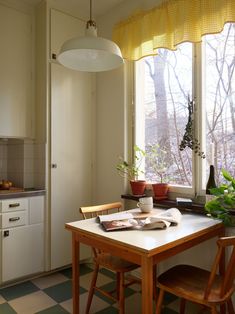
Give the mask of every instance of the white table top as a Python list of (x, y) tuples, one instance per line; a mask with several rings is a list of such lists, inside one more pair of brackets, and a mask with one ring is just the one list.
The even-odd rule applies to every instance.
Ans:
[[(144, 230), (131, 230), (105, 231), (98, 221), (94, 218), (90, 219), (77, 221), (65, 224), (69, 227), (76, 228), (76, 230), (86, 232), (112, 241), (116, 241), (128, 246), (134, 247), (142, 251), (150, 251), (154, 249), (159, 248), (164, 245), (164, 246), (178, 240), (181, 240), (186, 237), (216, 225), (221, 224), (221, 221), (210, 218), (206, 216), (190, 213), (183, 213), (181, 222), (176, 226), (171, 226), (166, 229)], [(162, 212), (163, 210), (154, 208), (154, 214)], [(140, 212), (140, 209), (133, 209), (132, 212)]]

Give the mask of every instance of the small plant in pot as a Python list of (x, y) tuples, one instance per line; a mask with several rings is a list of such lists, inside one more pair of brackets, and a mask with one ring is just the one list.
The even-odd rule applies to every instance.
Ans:
[(206, 203), (205, 205), (205, 209), (208, 215), (215, 218), (222, 220), (226, 227), (227, 226), (235, 226), (235, 178), (230, 175), (226, 170), (222, 170), (222, 174), (226, 182), (226, 183), (220, 185), (219, 187), (210, 189), (210, 193), (215, 196), (214, 197), (214, 198)]
[(168, 195), (169, 186), (167, 180), (168, 182), (168, 176), (167, 171), (169, 167), (168, 159), (169, 159), (167, 152), (163, 147), (162, 149), (158, 143), (147, 146), (148, 147), (148, 151), (146, 155), (146, 160), (152, 172), (154, 177), (158, 177), (160, 182), (158, 183), (153, 183), (152, 186), (154, 194), (154, 197), (159, 200), (168, 198), (167, 193)]
[(122, 157), (119, 157), (119, 162), (116, 166), (116, 168), (120, 176), (124, 177), (129, 179), (133, 195), (144, 195), (145, 192), (146, 182), (145, 180), (139, 180), (139, 176), (144, 173), (141, 169), (141, 165), (144, 157), (145, 157), (145, 151), (140, 148), (136, 145), (134, 147), (134, 155), (133, 162), (129, 162), (125, 161)]

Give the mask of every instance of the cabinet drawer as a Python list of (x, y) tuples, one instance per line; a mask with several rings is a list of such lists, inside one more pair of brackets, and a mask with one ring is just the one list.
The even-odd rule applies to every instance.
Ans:
[(28, 210), (28, 198), (21, 198), (17, 199), (10, 199), (2, 200), (0, 203), (0, 211), (2, 212), (6, 212), (22, 210)]
[(1, 215), (1, 228), (8, 228), (25, 225), (26, 224), (28, 224), (28, 212), (26, 211), (18, 211), (16, 212), (10, 212), (2, 214)]

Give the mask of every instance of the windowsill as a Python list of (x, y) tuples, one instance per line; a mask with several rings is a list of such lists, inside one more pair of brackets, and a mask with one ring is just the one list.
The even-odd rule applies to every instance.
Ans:
[[(154, 205), (160, 206), (166, 208), (176, 207), (179, 209), (192, 212), (201, 213), (205, 214), (204, 205), (205, 204), (198, 204), (193, 202), (192, 205), (186, 205), (188, 206), (181, 205), (177, 205), (176, 201), (174, 200), (167, 199), (163, 200), (158, 200), (153, 197), (153, 201)], [(121, 195), (121, 198), (129, 200), (139, 201), (139, 196), (135, 196), (130, 194), (125, 194)]]

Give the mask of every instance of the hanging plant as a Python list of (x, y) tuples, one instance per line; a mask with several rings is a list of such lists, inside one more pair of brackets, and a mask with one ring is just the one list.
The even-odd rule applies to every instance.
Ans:
[(196, 154), (203, 159), (205, 159), (206, 158), (205, 153), (201, 151), (200, 144), (197, 138), (195, 138), (194, 133), (194, 122), (193, 118), (194, 102), (192, 99), (191, 101), (189, 95), (188, 97), (188, 120), (185, 128), (185, 132), (182, 140), (179, 146), (180, 151), (182, 151), (187, 147), (188, 147)]

